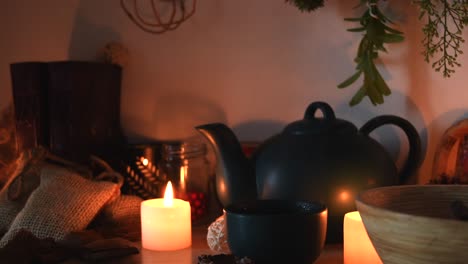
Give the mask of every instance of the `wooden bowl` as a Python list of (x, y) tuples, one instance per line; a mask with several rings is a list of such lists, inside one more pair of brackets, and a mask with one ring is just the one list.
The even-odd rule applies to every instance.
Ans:
[(370, 238), (377, 252), (384, 263), (404, 264), (409, 263), (416, 264), (421, 263), (468, 263), (468, 221), (459, 220), (455, 216), (452, 202), (457, 201), (468, 206), (468, 185), (406, 185), (400, 186), (383, 187), (368, 190), (357, 196), (356, 204)]

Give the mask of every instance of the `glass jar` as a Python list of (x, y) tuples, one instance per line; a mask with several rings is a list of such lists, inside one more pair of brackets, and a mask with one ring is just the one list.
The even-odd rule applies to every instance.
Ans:
[(163, 143), (162, 148), (161, 159), (157, 166), (158, 172), (158, 178), (166, 182), (171, 180), (174, 191), (174, 197), (185, 200), (190, 202), (192, 214), (192, 222), (195, 223), (205, 222), (209, 216), (210, 206), (210, 202), (212, 198), (212, 186), (213, 176), (210, 164), (206, 156), (207, 152), (206, 144), (198, 140), (190, 140), (181, 142)]
[(437, 184), (468, 184), (468, 119), (463, 119), (450, 127), (446, 130), (436, 151), (434, 159), (432, 177), (430, 183)]
[(124, 177), (124, 182), (121, 193), (140, 196), (143, 200), (161, 197), (161, 189), (163, 192), (166, 182), (158, 178), (156, 172), (156, 165), (161, 158), (161, 143), (148, 143), (146, 144), (127, 145), (126, 155), (121, 163), (120, 171)]

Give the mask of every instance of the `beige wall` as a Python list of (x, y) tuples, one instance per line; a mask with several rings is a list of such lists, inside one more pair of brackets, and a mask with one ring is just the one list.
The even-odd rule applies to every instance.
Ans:
[[(117, 0), (16, 0), (3, 2), (0, 11), (0, 107), (11, 101), (11, 87), (8, 64), (17, 61), (81, 59), (86, 60), (93, 59), (96, 51), (109, 41), (121, 41), (131, 52), (130, 65), (124, 69), (122, 100), (122, 124), (129, 140), (135, 142), (142, 138), (165, 139), (190, 135), (194, 125), (214, 121), (227, 122), (242, 140), (261, 140), (277, 132), (288, 122), (301, 118), (306, 107), (312, 101), (323, 100), (331, 104), (336, 111), (337, 116), (353, 122), (359, 126), (372, 117), (382, 114), (393, 114), (401, 116), (413, 123), (421, 134), (427, 154), (419, 176), (420, 183), (429, 180), (434, 151), (443, 131), (457, 120), (468, 116), (468, 93), (466, 67), (461, 69), (450, 79), (444, 79), (427, 65), (420, 54), (421, 27), (414, 7), (404, 1), (385, 1), (383, 8), (399, 23), (407, 38), (404, 43), (389, 46), (390, 53), (381, 57), (385, 63), (382, 71), (393, 92), (384, 105), (375, 107), (367, 101), (351, 109), (347, 103), (358, 87), (337, 90), (336, 84), (348, 77), (354, 69), (353, 60), (359, 39), (358, 34), (345, 32), (346, 28), (354, 26), (342, 18), (356, 15), (359, 11), (351, 9), (358, 1), (328, 0), (325, 7), (311, 14), (303, 13), (279, 0), (200, 0), (195, 16), (177, 30), (163, 35), (151, 35), (143, 32), (130, 22), (121, 10)], [(392, 128), (378, 130), (375, 136), (385, 144), (400, 163), (404, 158), (405, 149), (398, 146), (406, 143), (400, 132)], [(462, 56), (462, 64), (468, 64), (467, 57)]]

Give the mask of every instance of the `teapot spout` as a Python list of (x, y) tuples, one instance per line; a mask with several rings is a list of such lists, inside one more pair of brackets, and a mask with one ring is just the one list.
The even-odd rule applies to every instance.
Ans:
[(217, 160), (216, 175), (216, 188), (219, 200), (225, 208), (231, 204), (253, 200), (257, 199), (257, 192), (256, 179), (253, 166), (244, 154), (240, 143), (231, 129), (225, 125), (220, 123), (213, 123), (195, 127), (212, 145)]

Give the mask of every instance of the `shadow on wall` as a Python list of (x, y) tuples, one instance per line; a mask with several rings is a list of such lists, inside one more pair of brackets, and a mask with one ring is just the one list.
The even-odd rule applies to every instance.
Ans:
[[(424, 113), (426, 120), (435, 120), (431, 99), (428, 93), (428, 87), (430, 87), (431, 74), (440, 74), (434, 72), (428, 64), (424, 62), (424, 58), (421, 52), (424, 48), (420, 41), (424, 38), (422, 31), (422, 23), (418, 21), (418, 12), (417, 8), (413, 6), (412, 10), (408, 12), (408, 16), (404, 26), (408, 28), (405, 32), (405, 41), (408, 47), (407, 54), (403, 59), (404, 64), (407, 65), (408, 75), (408, 88), (407, 93), (409, 98), (415, 99), (420, 111)], [(423, 184), (427, 183), (430, 179), (432, 171), (433, 158), (435, 150), (435, 146), (440, 138), (438, 129), (430, 124), (424, 124), (421, 134), (426, 140), (430, 137), (430, 141), (425, 145), (426, 149), (426, 158), (420, 170), (419, 182)], [(410, 115), (412, 112), (412, 102), (408, 101), (406, 105), (406, 110)], [(419, 25), (417, 26), (409, 26), (411, 25)], [(400, 9), (405, 8), (400, 6)]]
[(276, 134), (281, 133), (286, 124), (278, 121), (272, 120), (251, 120), (237, 125), (233, 127), (233, 130), (240, 140), (244, 142), (262, 142), (266, 139)]
[(163, 141), (178, 140), (194, 136), (199, 136), (199, 134), (194, 128), (195, 126), (208, 123), (219, 122), (226, 123), (227, 121), (223, 108), (211, 101), (193, 94), (167, 94), (159, 96), (155, 100), (150, 114), (144, 116), (150, 116), (150, 120), (143, 120), (141, 117), (122, 114), (122, 123), (126, 129), (125, 133), (129, 139), (138, 143), (152, 141)]
[[(94, 61), (99, 50), (105, 46), (109, 42), (114, 41), (119, 42), (121, 36), (110, 27), (104, 25), (100, 25), (90, 20), (89, 17), (102, 17), (102, 12), (109, 13), (109, 12), (116, 13), (108, 9), (114, 9), (120, 6), (114, 1), (81, 0), (78, 6), (75, 19), (74, 25), (71, 33), (69, 51), (69, 60), (89, 60)], [(118, 24), (120, 23), (109, 21), (103, 21), (107, 24)], [(110, 16), (106, 16), (106, 19), (117, 19), (117, 17)]]

